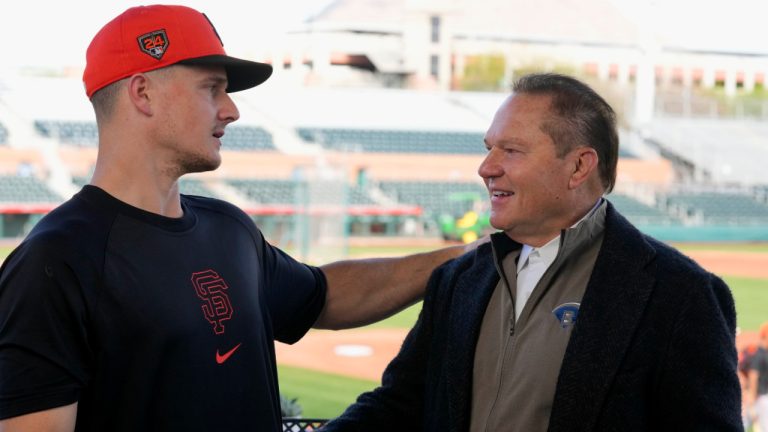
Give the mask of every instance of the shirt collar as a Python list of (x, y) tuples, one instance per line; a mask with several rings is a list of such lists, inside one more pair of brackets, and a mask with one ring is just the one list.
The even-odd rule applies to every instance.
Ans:
[[(542, 260), (548, 265), (554, 262), (560, 247), (561, 233), (544, 245), (538, 248), (525, 244), (523, 244), (517, 263), (517, 272), (518, 274), (524, 267), (532, 253), (537, 253)], [(577, 227), (582, 222), (590, 217), (599, 207), (603, 200), (601, 196), (597, 201), (593, 207), (579, 220), (570, 227), (572, 229)]]

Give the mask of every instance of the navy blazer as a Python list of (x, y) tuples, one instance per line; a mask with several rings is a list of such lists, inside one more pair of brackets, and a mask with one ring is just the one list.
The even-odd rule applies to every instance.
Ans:
[[(672, 248), (639, 232), (608, 203), (604, 240), (581, 304), (579, 315), (565, 353), (556, 388), (548, 431), (742, 431), (740, 389), (736, 372), (735, 311), (732, 296), (724, 282)], [(483, 315), (499, 278), (494, 266), (491, 244), (485, 244), (474, 252), (444, 264), (432, 274), (419, 320), (384, 373), (381, 387), (360, 396), (355, 404), (323, 429), (329, 431), (468, 431), (469, 423), (474, 355)], [(509, 248), (511, 240), (502, 233), (493, 237), (495, 248)]]

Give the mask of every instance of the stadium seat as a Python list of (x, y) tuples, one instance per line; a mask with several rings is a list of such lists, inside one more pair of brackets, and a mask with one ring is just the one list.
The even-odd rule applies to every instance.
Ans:
[(262, 128), (251, 126), (231, 126), (226, 128), (225, 134), (222, 140), (222, 145), (224, 149), (237, 150), (266, 151), (276, 150), (271, 134)]
[(436, 218), (442, 215), (447, 215), (458, 217), (471, 210), (475, 202), (479, 200), (483, 202), (487, 200), (487, 192), (484, 186), (478, 182), (419, 182), (397, 181), (386, 181), (379, 184), (381, 190), (401, 204), (417, 205), (423, 208), (426, 215)]
[[(348, 205), (373, 205), (374, 201), (362, 187), (350, 185), (346, 185), (346, 192), (344, 189), (345, 185), (341, 185), (337, 182), (332, 183), (314, 182), (310, 184), (291, 180), (263, 179), (231, 179), (227, 182), (239, 190), (253, 202), (265, 204), (280, 204), (287, 205), (302, 204), (306, 202), (304, 197), (307, 192), (312, 194), (311, 200), (313, 204), (344, 204), (345, 198)], [(308, 192), (305, 188), (310, 188)]]
[(0, 124), (0, 145), (5, 145), (8, 143), (8, 139), (9, 133), (7, 128), (1, 123)]
[(0, 176), (0, 202), (15, 203), (57, 203), (63, 201), (61, 197), (52, 191), (39, 180), (31, 176)]
[(423, 153), (446, 154), (480, 154), (486, 151), (483, 145), (483, 133), (477, 132), (450, 132), (394, 130), (360, 129), (314, 128), (301, 127), (297, 129), (299, 136), (307, 142), (316, 143), (329, 150), (389, 153)]
[(758, 201), (751, 195), (745, 193), (715, 192), (678, 192), (667, 196), (667, 202), (670, 207), (677, 208), (692, 218), (699, 218), (703, 223), (732, 225), (745, 224), (765, 224), (768, 220), (768, 204)]
[(627, 195), (614, 192), (606, 197), (616, 208), (623, 215), (633, 223), (640, 226), (647, 225), (669, 225), (679, 223), (679, 219), (669, 214), (663, 210), (643, 203)]

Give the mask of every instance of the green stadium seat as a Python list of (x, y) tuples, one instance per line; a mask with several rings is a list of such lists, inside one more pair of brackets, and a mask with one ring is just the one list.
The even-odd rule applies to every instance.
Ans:
[(0, 202), (11, 203), (57, 203), (63, 201), (62, 197), (52, 191), (42, 182), (35, 177), (9, 176), (0, 176)]

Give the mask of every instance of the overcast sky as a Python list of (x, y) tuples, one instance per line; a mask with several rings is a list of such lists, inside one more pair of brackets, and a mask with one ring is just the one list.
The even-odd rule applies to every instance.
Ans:
[[(4, 3), (0, 9), (0, 66), (11, 67), (21, 66), (82, 67), (84, 63), (84, 54), (89, 41), (102, 25), (130, 6), (151, 3), (132, 0), (87, 1), (83, 0), (22, 0)], [(737, 50), (768, 53), (764, 27), (768, 12), (768, 0), (625, 0), (613, 0), (625, 8), (631, 16), (661, 30), (681, 46), (720, 50)], [(295, 27), (307, 17), (323, 8), (330, 0), (178, 0), (174, 2), (191, 6), (206, 13), (218, 29), (229, 54), (250, 57), (257, 56), (286, 30)]]
[(224, 0), (176, 0), (167, 2), (161, 1), (113, 0), (96, 1), (76, 0), (22, 0), (3, 3), (0, 7), (0, 40), (4, 41), (0, 46), (0, 65), (13, 67), (22, 65), (63, 67), (68, 66), (82, 67), (85, 62), (85, 51), (90, 41), (102, 26), (129, 7), (145, 4), (166, 3), (187, 5), (207, 14), (216, 27), (230, 55), (247, 55), (254, 50), (258, 52), (279, 34), (299, 24), (309, 15), (315, 13), (330, 1), (328, 0), (257, 0), (242, 1)]

